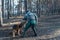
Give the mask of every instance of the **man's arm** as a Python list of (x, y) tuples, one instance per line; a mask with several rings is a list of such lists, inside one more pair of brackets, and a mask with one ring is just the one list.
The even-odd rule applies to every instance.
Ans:
[(24, 24), (27, 22), (27, 14), (25, 14), (24, 18), (23, 18), (21, 23), (25, 23)]
[(35, 15), (35, 19), (37, 22), (38, 25), (38, 18), (36, 14)]
[(27, 15), (26, 13), (23, 19), (23, 20), (27, 20)]

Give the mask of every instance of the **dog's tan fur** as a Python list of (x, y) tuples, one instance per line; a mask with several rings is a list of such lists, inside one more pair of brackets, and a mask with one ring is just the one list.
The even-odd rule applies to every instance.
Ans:
[(21, 29), (21, 27), (20, 29), (18, 24), (16, 29), (13, 29), (13, 37), (15, 37), (15, 33), (16, 34), (20, 35)]
[[(22, 28), (26, 22), (22, 22), (19, 24), (15, 24), (17, 25), (16, 29), (13, 29), (13, 36), (14, 38), (16, 33), (17, 35), (18, 33), (19, 37), (22, 31)], [(20, 28), (19, 26), (20, 24)]]

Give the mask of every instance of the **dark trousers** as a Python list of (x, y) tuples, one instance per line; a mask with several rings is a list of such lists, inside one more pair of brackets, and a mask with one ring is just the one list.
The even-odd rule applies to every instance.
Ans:
[(23, 36), (24, 36), (26, 31), (31, 27), (36, 37), (37, 35), (37, 33), (36, 33), (34, 28), (36, 25), (29, 22), (28, 22), (25, 27), (24, 29)]
[(31, 26), (32, 29), (35, 35), (36, 37), (37, 35), (37, 34), (34, 28), (34, 26)]

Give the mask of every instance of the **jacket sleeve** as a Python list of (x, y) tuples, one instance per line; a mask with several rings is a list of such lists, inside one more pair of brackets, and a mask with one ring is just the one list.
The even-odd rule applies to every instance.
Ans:
[(23, 19), (23, 20), (27, 20), (27, 15), (26, 13)]

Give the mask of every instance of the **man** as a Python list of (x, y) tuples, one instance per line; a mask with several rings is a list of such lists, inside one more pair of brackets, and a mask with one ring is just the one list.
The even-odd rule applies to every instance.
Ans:
[(24, 36), (26, 31), (31, 27), (35, 35), (33, 36), (37, 36), (37, 34), (34, 29), (35, 26), (37, 25), (38, 21), (37, 15), (34, 13), (29, 12), (31, 11), (26, 11), (26, 13), (23, 20), (25, 20), (27, 22), (25, 27), (23, 31), (24, 31), (22, 35)]

